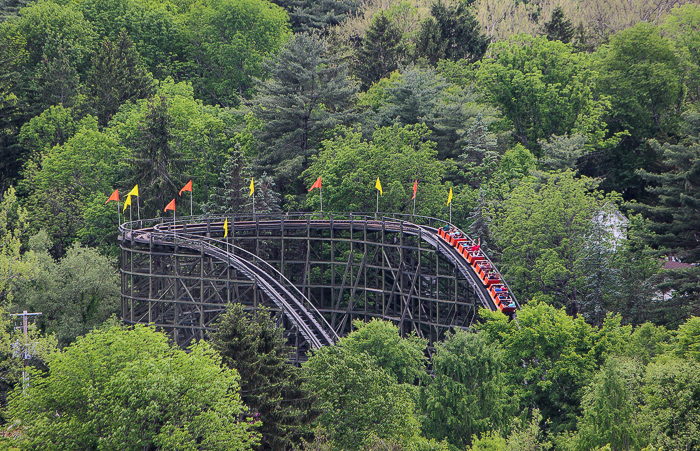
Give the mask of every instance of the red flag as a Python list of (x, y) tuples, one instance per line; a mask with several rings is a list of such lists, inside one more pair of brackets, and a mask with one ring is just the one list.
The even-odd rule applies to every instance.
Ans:
[(187, 191), (192, 192), (192, 180), (191, 180), (180, 190), (179, 195), (181, 196), (183, 191)]
[(174, 199), (165, 207), (164, 212), (170, 210), (175, 211), (175, 199)]
[(118, 188), (117, 191), (116, 189), (105, 203), (106, 204), (111, 201), (119, 201), (119, 195)]
[(412, 199), (415, 199), (417, 191), (417, 178), (414, 183), (413, 190), (413, 194)]
[(313, 189), (317, 188), (321, 189), (322, 185), (322, 179), (320, 175), (318, 178), (308, 191), (312, 191)]

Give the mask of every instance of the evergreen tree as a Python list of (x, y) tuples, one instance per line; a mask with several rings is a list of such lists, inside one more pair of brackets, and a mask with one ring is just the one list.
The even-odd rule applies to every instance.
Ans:
[(433, 66), (441, 59), (457, 60), (464, 59), (474, 62), (480, 59), (486, 51), (488, 43), (488, 38), (480, 32), (481, 26), (469, 9), (466, 2), (460, 1), (455, 5), (448, 5), (439, 0), (431, 6), (431, 16), (422, 23), (417, 37), (416, 52), (418, 58), (423, 58)]
[(44, 54), (37, 71), (37, 77), (35, 83), (36, 97), (36, 101), (33, 105), (37, 112), (42, 111), (53, 105), (59, 105), (65, 108), (69, 108), (73, 105), (79, 89), (80, 79), (75, 65), (69, 57), (67, 48), (59, 43), (55, 51), (48, 54)]
[(382, 11), (374, 16), (367, 32), (362, 41), (362, 46), (358, 53), (357, 65), (355, 70), (362, 82), (362, 89), (366, 90), (373, 83), (385, 77), (399, 68), (399, 64), (404, 60), (405, 46), (402, 42), (402, 31), (390, 21), (386, 14)]
[(246, 312), (241, 303), (229, 306), (216, 324), (217, 330), (211, 338), (214, 349), (218, 350), (223, 357), (223, 363), (238, 371), (241, 377), (241, 398), (244, 404), (250, 408), (249, 415), (263, 422), (259, 430), (262, 436), (261, 449), (268, 450), (283, 450), (298, 442), (303, 435), (309, 431), (305, 427), (320, 413), (313, 407), (315, 401), (311, 392), (301, 388), (304, 379), (300, 370), (287, 362), (294, 348), (288, 346), (283, 335), (283, 329), (276, 324), (266, 309), (261, 309), (254, 312)]
[(273, 0), (272, 2), (284, 8), (288, 13), (291, 26), (294, 33), (319, 31), (324, 31), (331, 27), (339, 24), (351, 15), (358, 11), (362, 1), (356, 0)]
[(182, 155), (173, 144), (172, 123), (173, 119), (168, 110), (168, 100), (163, 94), (150, 100), (144, 120), (139, 126), (134, 140), (131, 144), (133, 148), (131, 163), (132, 176), (127, 185), (131, 186), (139, 184), (141, 195), (139, 199), (144, 217), (162, 216), (163, 207), (175, 197), (183, 184), (177, 177), (183, 170), (185, 163)]
[(574, 29), (570, 20), (566, 19), (564, 12), (561, 6), (557, 6), (552, 13), (550, 21), (544, 24), (544, 32), (548, 40), (553, 41), (557, 40), (566, 43), (570, 43), (574, 35)]
[(653, 173), (641, 170), (637, 172), (645, 179), (654, 184), (646, 190), (656, 196), (656, 201), (647, 205), (637, 205), (653, 222), (652, 226), (656, 234), (650, 237), (654, 246), (671, 252), (688, 263), (700, 263), (700, 113), (690, 113), (685, 116), (689, 135), (685, 142), (676, 145), (666, 144), (662, 146), (654, 141), (652, 145), (662, 157), (662, 171)]
[(92, 98), (92, 102), (101, 126), (106, 126), (112, 116), (124, 102), (147, 98), (155, 94), (155, 87), (152, 77), (141, 63), (139, 54), (134, 47), (126, 31), (122, 31), (114, 44), (108, 39), (104, 40), (98, 52), (93, 58), (93, 66), (88, 75), (87, 87)]
[(472, 436), (505, 426), (511, 406), (505, 376), (505, 363), (501, 346), (491, 341), (485, 332), (471, 333), (457, 329), (454, 334), (449, 335), (445, 342), (437, 344), (434, 359), (434, 377), (428, 380), (425, 387), (421, 388), (419, 400), (421, 410), (424, 414), (423, 420), (424, 430), (427, 437), (441, 440), (445, 439), (457, 449), (462, 449), (471, 444)]
[(347, 75), (346, 67), (327, 55), (325, 42), (317, 35), (301, 34), (293, 37), (274, 59), (266, 61), (265, 66), (271, 77), (260, 84), (258, 97), (254, 101), (256, 114), (264, 125), (259, 135), (262, 150), (259, 154), (257, 163), (260, 167), (271, 168), (277, 185), (285, 188), (284, 194), (298, 194), (306, 191), (298, 177), (308, 167), (310, 158), (317, 150), (324, 133), (349, 119), (348, 105), (356, 87)]

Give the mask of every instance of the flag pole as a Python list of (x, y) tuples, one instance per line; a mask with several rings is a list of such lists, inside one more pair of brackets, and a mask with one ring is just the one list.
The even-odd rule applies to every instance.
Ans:
[(379, 190), (377, 190), (376, 197), (377, 198), (376, 202), (376, 206), (375, 219), (377, 218), (378, 213), (379, 195)]
[(137, 213), (139, 222), (141, 220), (140, 215), (140, 200), (139, 202), (140, 196), (137, 195)]
[(322, 187), (319, 187), (320, 195), (320, 201), (321, 213), (321, 217), (323, 217), (323, 209), (322, 192)]
[(451, 225), (452, 223), (452, 204), (450, 201), (449, 221)]
[(118, 224), (121, 225), (120, 212), (120, 202), (118, 198), (117, 200), (117, 204), (118, 220)]
[(416, 199), (414, 195), (413, 202), (413, 216), (415, 216), (416, 200)]

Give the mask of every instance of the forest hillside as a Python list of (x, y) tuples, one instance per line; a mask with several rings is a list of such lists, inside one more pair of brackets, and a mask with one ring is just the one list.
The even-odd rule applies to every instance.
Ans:
[[(0, 0), (0, 446), (13, 449), (284, 450), (700, 450), (700, 5), (695, 1), (661, 0)], [(451, 221), (483, 245), (523, 305), (516, 324), (500, 313), (483, 312), (471, 331), (457, 330), (428, 353), (426, 342), (415, 336), (401, 337), (393, 324), (380, 321), (361, 323), (336, 346), (316, 350), (300, 369), (287, 364), (290, 349), (267, 313), (249, 313), (232, 304), (212, 338), (181, 351), (151, 327), (121, 327), (116, 205), (106, 200), (118, 189), (122, 199), (138, 185), (138, 213), (143, 219), (170, 215), (162, 209), (190, 182), (194, 214), (319, 211), (319, 190), (308, 190), (319, 177), (323, 180), (323, 213), (358, 211), (413, 212), (412, 188), (417, 185), (415, 213)], [(42, 312), (26, 335), (15, 329), (15, 312)], [(374, 186), (378, 177), (384, 188), (380, 199)]]

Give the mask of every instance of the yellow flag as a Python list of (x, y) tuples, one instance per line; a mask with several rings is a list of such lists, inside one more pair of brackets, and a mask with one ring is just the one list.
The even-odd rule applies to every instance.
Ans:
[(450, 205), (451, 201), (453, 197), (453, 191), (451, 186), (450, 189), (448, 197), (447, 204), (448, 205)]
[(377, 178), (377, 180), (375, 184), (375, 188), (378, 190), (379, 190), (380, 195), (384, 196), (383, 195), (383, 192), (381, 183), (379, 178)]
[(251, 178), (250, 187), (249, 185), (250, 191), (249, 197), (252, 196), (253, 196), (255, 189), (254, 180), (255, 179)]
[(224, 238), (226, 238), (228, 233), (228, 220), (226, 217), (225, 222), (223, 227), (224, 229)]
[(126, 195), (129, 196), (139, 196), (138, 184)]
[(126, 207), (131, 205), (131, 195), (128, 195), (126, 200), (124, 204), (123, 211), (124, 213), (126, 209)]

